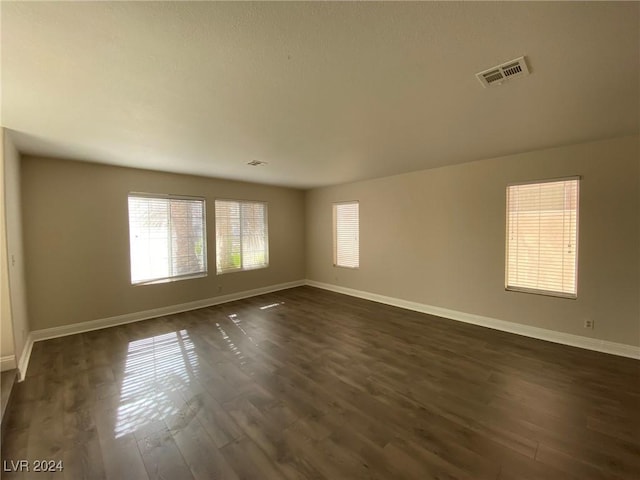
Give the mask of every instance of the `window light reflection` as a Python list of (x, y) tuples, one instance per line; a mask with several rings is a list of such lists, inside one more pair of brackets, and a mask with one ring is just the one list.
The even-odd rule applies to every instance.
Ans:
[(264, 310), (276, 307), (280, 305), (284, 304), (284, 302), (278, 302), (274, 303), (266, 305), (259, 307), (262, 310)]
[(170, 415), (177, 413), (178, 409), (168, 396), (168, 392), (176, 390), (181, 386), (189, 383), (192, 376), (197, 375), (199, 367), (195, 347), (186, 330), (178, 331), (134, 341), (129, 343), (124, 375), (120, 395), (120, 404), (117, 410), (117, 418), (114, 430), (115, 438), (131, 433), (143, 426), (157, 420), (161, 420)]
[[(240, 349), (234, 344), (229, 336), (220, 324), (216, 322), (216, 326), (225, 342), (226, 342), (228, 347), (234, 355), (237, 355), (241, 365), (245, 365), (246, 363), (245, 357)], [(231, 317), (236, 315), (229, 315), (229, 318), (233, 318)]]

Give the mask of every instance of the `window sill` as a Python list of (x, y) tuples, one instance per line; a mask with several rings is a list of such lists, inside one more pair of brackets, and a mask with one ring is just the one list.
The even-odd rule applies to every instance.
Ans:
[(207, 277), (209, 273), (205, 272), (203, 273), (193, 274), (181, 276), (165, 278), (160, 279), (137, 282), (130, 284), (133, 286), (139, 286), (160, 284), (169, 283), (184, 280), (194, 279)]
[(263, 265), (254, 267), (246, 268), (229, 269), (222, 271), (216, 272), (216, 275), (225, 275), (225, 274), (241, 272), (257, 270), (264, 269), (269, 267), (268, 263), (267, 265)]
[(573, 300), (577, 300), (577, 295), (573, 294), (558, 292), (535, 289), (522, 288), (514, 287), (505, 287), (505, 291), (511, 292), (531, 294), (567, 299)]

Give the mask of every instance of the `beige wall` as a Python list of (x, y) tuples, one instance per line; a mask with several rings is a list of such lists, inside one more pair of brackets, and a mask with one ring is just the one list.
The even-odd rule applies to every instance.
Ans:
[(21, 212), (21, 175), (20, 156), (11, 139), (11, 132), (5, 129), (4, 148), (4, 155), (5, 169), (4, 173), (6, 237), (7, 242), (9, 283), (14, 341), (16, 361), (20, 360), (30, 329), (27, 304), (27, 295), (25, 277), (25, 254), (23, 246), (23, 228)]
[[(23, 208), (31, 330), (36, 330), (184, 303), (276, 284), (304, 279), (304, 192), (299, 190), (199, 177), (114, 167), (81, 162), (25, 157), (23, 161)], [(200, 196), (207, 198), (208, 277), (152, 285), (132, 286), (130, 282), (127, 194), (132, 191)], [(216, 275), (215, 256), (214, 199), (221, 198), (268, 201), (270, 265), (265, 269)]]
[[(4, 173), (5, 167), (4, 155), (5, 135), (4, 128), (0, 128), (0, 356), (4, 359), (12, 358), (14, 355), (14, 344), (10, 300), (6, 234)], [(3, 361), (1, 367), (3, 371), (10, 368), (9, 362)], [(12, 364), (11, 366), (15, 366), (15, 357)]]
[[(640, 345), (640, 198), (639, 139), (635, 136), (533, 152), (308, 191), (306, 197), (307, 279), (421, 303), (547, 329), (632, 345)], [(505, 246), (505, 188), (508, 183), (581, 174), (578, 299), (574, 300), (504, 291)], [(360, 200), (360, 269), (352, 270), (332, 266), (332, 201)], [(585, 318), (595, 319), (595, 330), (583, 329)]]

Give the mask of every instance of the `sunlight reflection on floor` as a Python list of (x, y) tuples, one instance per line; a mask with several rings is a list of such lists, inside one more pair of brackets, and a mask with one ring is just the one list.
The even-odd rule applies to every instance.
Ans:
[(276, 307), (280, 305), (284, 304), (284, 302), (277, 302), (275, 303), (274, 303), (266, 305), (260, 307), (259, 306), (260, 310), (264, 310)]
[(143, 426), (157, 420), (161, 420), (172, 414), (177, 413), (177, 409), (167, 394), (183, 385), (188, 384), (193, 376), (198, 374), (199, 365), (194, 345), (185, 329), (178, 332), (173, 332), (135, 341), (129, 343), (124, 375), (121, 391), (120, 405), (117, 410), (117, 418), (114, 430), (115, 438), (131, 433)]
[[(229, 336), (220, 324), (216, 322), (216, 326), (220, 333), (222, 337), (226, 342), (228, 347), (234, 355), (237, 355), (241, 365), (245, 365), (246, 362), (245, 357), (240, 349), (234, 344)], [(232, 321), (237, 317), (236, 314), (229, 315), (229, 317)]]

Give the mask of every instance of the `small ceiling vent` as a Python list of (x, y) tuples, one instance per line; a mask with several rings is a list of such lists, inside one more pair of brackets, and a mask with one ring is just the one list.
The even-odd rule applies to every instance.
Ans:
[(487, 87), (501, 84), (505, 81), (514, 78), (529, 75), (529, 71), (524, 56), (518, 58), (478, 73), (476, 75), (481, 84), (486, 88)]
[(263, 166), (267, 164), (267, 162), (255, 160), (249, 162), (247, 162), (247, 165), (254, 166)]

